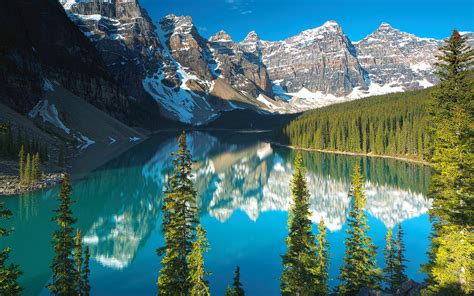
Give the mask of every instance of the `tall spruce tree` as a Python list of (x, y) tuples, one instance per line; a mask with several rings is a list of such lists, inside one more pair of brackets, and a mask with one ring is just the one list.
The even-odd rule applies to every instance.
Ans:
[(190, 292), (190, 296), (210, 296), (209, 288), (205, 276), (211, 274), (208, 272), (206, 272), (204, 262), (203, 252), (207, 252), (209, 249), (209, 244), (206, 238), (206, 232), (200, 223), (197, 228), (197, 236), (196, 240), (192, 244), (192, 250), (188, 257), (189, 281), (191, 285)]
[(240, 279), (240, 268), (241, 267), (237, 266), (234, 273), (233, 284), (234, 295), (239, 296), (244, 296), (245, 294), (245, 290), (244, 292), (243, 286)]
[(429, 261), (423, 268), (428, 272), (431, 285), (425, 292), (438, 295), (469, 294), (474, 293), (473, 248), (474, 234), (473, 230), (474, 220), (474, 105), (474, 93), (472, 85), (466, 77), (467, 72), (473, 64), (473, 49), (468, 46), (465, 39), (458, 31), (454, 30), (441, 49), (441, 54), (438, 58), (437, 69), (437, 74), (441, 80), (436, 90), (432, 94), (429, 131), (432, 141), (430, 152), (430, 157), (433, 164), (433, 171), (429, 196), (433, 201), (430, 215), (434, 223), (434, 232), (432, 236), (432, 244), (429, 254)]
[(83, 270), (82, 272), (83, 266), (83, 255), (82, 242), (81, 231), (82, 230), (78, 229), (76, 231), (76, 235), (74, 240), (75, 244), (74, 249), (74, 259), (76, 271), (75, 277), (77, 294), (78, 295), (83, 296), (84, 284), (82, 276)]
[(397, 234), (395, 242), (396, 252), (395, 256), (394, 277), (394, 283), (393, 281), (394, 286), (399, 286), (408, 279), (405, 273), (406, 266), (405, 263), (407, 261), (405, 258), (405, 246), (403, 240), (403, 230), (401, 224), (399, 223), (397, 228)]
[(41, 165), (40, 156), (38, 152), (33, 156), (31, 175), (32, 182), (36, 182), (40, 180), (41, 176)]
[(26, 160), (26, 162), (23, 174), (24, 184), (25, 185), (30, 185), (31, 181), (31, 169), (32, 165), (31, 164), (31, 158), (30, 153), (27, 153)]
[(74, 230), (72, 226), (76, 221), (72, 214), (71, 207), (72, 202), (70, 198), (71, 191), (71, 187), (69, 179), (69, 175), (66, 174), (62, 182), (61, 191), (59, 195), (59, 208), (53, 212), (57, 213), (53, 218), (53, 220), (59, 227), (53, 234), (52, 242), (55, 254), (51, 265), (52, 273), (53, 273), (51, 283), (47, 285), (52, 295), (67, 296), (76, 294), (76, 274), (75, 263), (73, 257), (73, 252), (75, 244), (73, 232)]
[(345, 240), (345, 252), (339, 278), (341, 282), (337, 289), (339, 294), (344, 295), (355, 295), (364, 287), (378, 290), (381, 277), (381, 271), (377, 268), (376, 257), (376, 248), (371, 239), (367, 234), (369, 227), (363, 210), (366, 202), (366, 196), (364, 188), (364, 181), (360, 171), (360, 166), (356, 163), (353, 174), (350, 195), (352, 198), (352, 206), (347, 223), (349, 228), (346, 231), (347, 236)]
[(83, 292), (82, 296), (89, 296), (91, 288), (90, 287), (90, 283), (89, 279), (90, 275), (90, 270), (89, 266), (90, 254), (89, 247), (87, 246), (85, 247), (84, 256), (84, 264), (82, 270)]
[[(9, 256), (10, 252), (10, 248), (6, 248), (0, 251), (0, 295), (9, 295), (13, 296), (20, 295), (22, 290), (20, 286), (17, 281), (19, 277), (22, 273), (19, 269), (18, 265), (12, 264), (13, 263), (8, 264)], [(5, 208), (4, 203), (0, 201), (0, 219), (9, 219), (12, 215), (11, 211)], [(0, 237), (7, 236), (10, 232), (10, 230), (0, 227)]]
[(472, 64), (473, 50), (466, 44), (466, 40), (455, 30), (441, 50), (441, 55), (437, 64), (438, 69), (437, 74), (441, 81), (436, 90), (432, 94), (432, 101), (430, 111), (431, 154), (431, 160), (434, 170), (432, 177), (432, 186), (429, 194), (433, 201), (432, 214), (447, 222), (462, 225), (474, 225), (474, 126), (473, 122), (474, 110), (474, 94), (472, 84), (466, 78), (467, 71)]
[(161, 261), (162, 267), (157, 282), (159, 295), (188, 295), (190, 289), (188, 264), (187, 259), (192, 249), (192, 242), (195, 238), (197, 219), (196, 192), (192, 180), (192, 158), (186, 143), (186, 135), (184, 131), (179, 138), (178, 143), (178, 150), (173, 161), (174, 167), (173, 174), (169, 177), (164, 197), (163, 214), (163, 221), (162, 225), (164, 234), (165, 245), (157, 250), (158, 255), (164, 255)]
[(315, 295), (327, 295), (329, 291), (328, 280), (329, 282), (329, 243), (327, 239), (327, 230), (325, 226), (323, 218), (322, 217), (318, 226), (318, 233), (316, 236), (316, 262), (317, 260), (316, 274), (318, 282), (317, 287), (317, 291)]
[(309, 200), (310, 196), (305, 175), (305, 170), (302, 166), (302, 157), (301, 153), (297, 153), (295, 160), (292, 179), (290, 184), (292, 193), (292, 200), (288, 214), (289, 233), (286, 240), (287, 250), (286, 254), (282, 256), (283, 266), (283, 272), (281, 278), (281, 291), (283, 295), (314, 295), (317, 293), (319, 280), (316, 270), (317, 269), (315, 236), (312, 232), (312, 223), (310, 219)]
[(19, 157), (19, 172), (20, 182), (23, 183), (24, 181), (25, 162), (25, 154), (24, 147), (22, 144), (21, 146), (18, 157)]
[(395, 284), (396, 280), (395, 279), (396, 257), (397, 253), (396, 246), (396, 242), (393, 236), (392, 228), (388, 228), (387, 233), (385, 238), (386, 242), (384, 253), (385, 260), (384, 277), (389, 289), (392, 291), (396, 290), (397, 285)]

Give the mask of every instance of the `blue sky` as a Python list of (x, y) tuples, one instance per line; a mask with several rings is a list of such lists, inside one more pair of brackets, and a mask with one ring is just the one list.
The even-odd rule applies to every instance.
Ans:
[(170, 13), (192, 16), (195, 24), (202, 35), (207, 37), (222, 29), (229, 33), (236, 42), (243, 39), (249, 31), (254, 30), (265, 40), (280, 40), (296, 34), (303, 30), (320, 26), (327, 20), (336, 20), (342, 27), (351, 40), (356, 41), (361, 39), (373, 31), (384, 21), (401, 30), (415, 34), (420, 37), (431, 37), (440, 39), (448, 36), (454, 27), (462, 31), (474, 31), (474, 0), (323, 0), (150, 0), (139, 0), (142, 6), (146, 8), (154, 22)]

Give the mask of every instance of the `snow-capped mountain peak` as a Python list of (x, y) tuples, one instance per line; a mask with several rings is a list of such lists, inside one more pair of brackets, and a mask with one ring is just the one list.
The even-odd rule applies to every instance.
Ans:
[[(130, 91), (130, 96), (139, 100), (154, 99), (164, 116), (192, 124), (203, 124), (217, 117), (220, 113), (236, 109), (251, 109), (261, 112), (283, 113), (296, 112), (371, 95), (428, 87), (438, 82), (433, 72), (438, 49), (442, 41), (429, 38), (420, 38), (412, 34), (401, 31), (384, 22), (373, 32), (358, 42), (351, 42), (339, 24), (333, 20), (280, 41), (263, 41), (255, 31), (251, 31), (240, 43), (234, 42), (229, 34), (222, 30), (207, 39), (200, 35), (191, 17), (170, 14), (154, 25), (136, 0), (59, 0), (71, 19), (96, 46), (116, 80)], [(468, 43), (473, 44), (474, 37), (473, 33), (465, 33)]]

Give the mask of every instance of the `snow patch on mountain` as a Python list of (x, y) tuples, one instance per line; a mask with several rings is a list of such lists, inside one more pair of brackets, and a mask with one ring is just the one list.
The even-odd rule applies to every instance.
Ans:
[(35, 106), (27, 115), (31, 118), (35, 118), (38, 116), (42, 117), (43, 122), (48, 122), (58, 128), (62, 130), (67, 134), (70, 134), (70, 129), (63, 123), (59, 117), (58, 111), (54, 103), (53, 104), (49, 104), (48, 100), (40, 100)]

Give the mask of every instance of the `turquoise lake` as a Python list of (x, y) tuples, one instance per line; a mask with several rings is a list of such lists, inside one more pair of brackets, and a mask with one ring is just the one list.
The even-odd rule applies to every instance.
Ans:
[[(195, 161), (195, 179), (202, 224), (207, 231), (211, 249), (205, 256), (207, 269), (213, 273), (209, 278), (212, 295), (223, 295), (227, 285), (231, 284), (235, 266), (240, 265), (243, 284), (247, 295), (279, 295), (279, 279), (282, 269), (281, 256), (285, 251), (285, 238), (287, 234), (287, 212), (291, 195), (289, 187), (295, 151), (270, 145), (263, 140), (270, 135), (264, 133), (210, 132), (193, 132), (188, 135), (189, 147)], [(73, 182), (73, 211), (78, 220), (76, 226), (82, 230), (84, 242), (91, 249), (91, 277), (92, 295), (156, 295), (156, 279), (160, 269), (160, 260), (155, 250), (163, 244), (161, 229), (161, 208), (166, 177), (172, 170), (170, 152), (176, 151), (178, 133), (168, 132), (155, 135), (90, 173)], [(408, 277), (421, 282), (426, 276), (419, 272), (421, 264), (426, 262), (431, 226), (427, 212), (431, 204), (426, 198), (430, 177), (430, 169), (425, 166), (395, 160), (308, 152), (302, 152), (311, 196), (311, 207), (314, 229), (322, 216), (328, 228), (331, 258), (331, 286), (335, 286), (344, 253), (344, 241), (347, 218), (351, 204), (348, 196), (351, 172), (355, 162), (360, 162), (366, 183), (367, 197), (366, 211), (370, 227), (369, 234), (378, 248), (378, 265), (383, 268), (384, 237), (388, 228), (400, 223), (405, 231), (405, 237)], [(24, 271), (21, 280), (25, 295), (48, 295), (45, 287), (51, 275), (49, 265), (52, 258), (51, 234), (55, 228), (51, 218), (56, 207), (59, 187), (40, 192), (1, 199), (15, 216), (6, 223), (15, 229), (10, 236), (0, 241), (0, 247), (12, 246), (11, 258)]]

